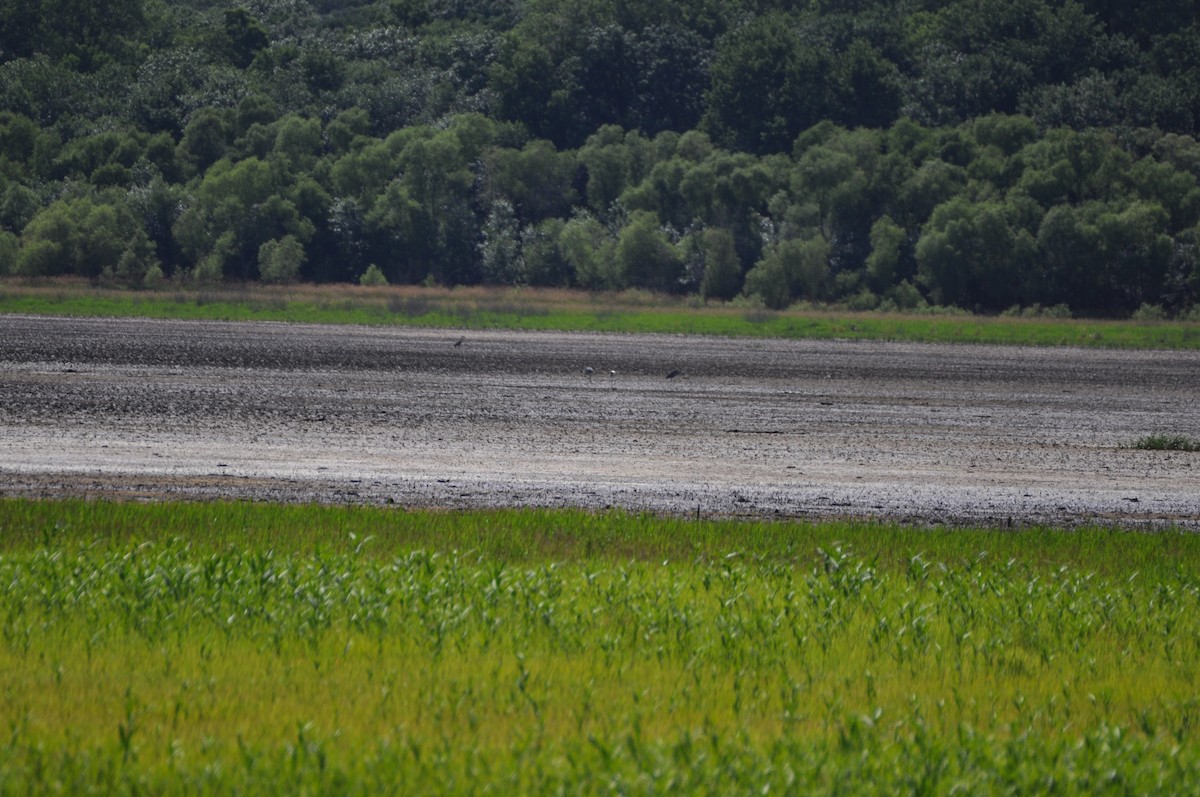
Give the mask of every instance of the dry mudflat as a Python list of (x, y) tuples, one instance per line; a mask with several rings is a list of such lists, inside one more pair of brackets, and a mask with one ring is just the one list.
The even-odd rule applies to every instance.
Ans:
[(1168, 433), (1200, 438), (1200, 352), (1126, 351), (520, 332), (479, 332), (277, 324), (71, 319), (0, 315), (0, 496), (65, 496), (342, 502), (442, 507), (546, 506), (615, 507), (666, 513), (767, 517), (866, 517), (917, 523), (1175, 526), (1200, 529), (1200, 454), (1130, 449), (1143, 434)]

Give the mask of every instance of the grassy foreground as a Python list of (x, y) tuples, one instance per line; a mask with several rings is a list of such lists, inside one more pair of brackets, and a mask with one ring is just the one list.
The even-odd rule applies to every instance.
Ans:
[(307, 793), (835, 794), (963, 793), (1195, 793), (1200, 787), (1200, 698), (1194, 689), (1194, 664), (1200, 651), (1200, 537), (1178, 532), (919, 530), (868, 524), (713, 522), (573, 511), (408, 512), (392, 509), (243, 504), (139, 504), (0, 500), (0, 792)]
[(964, 314), (899, 314), (788, 310), (778, 312), (719, 305), (698, 305), (692, 301), (633, 291), (616, 294), (589, 294), (557, 290), (522, 289), (325, 286), (229, 286), (180, 290), (129, 292), (95, 288), (80, 282), (8, 283), (0, 283), (0, 313), (113, 317), (137, 317), (215, 320), (246, 320), (478, 329), (501, 328), (509, 329), (717, 335), (728, 336), (824, 339), (897, 340), (924, 342), (1177, 349), (1200, 349), (1200, 322), (1132, 321), (1085, 321), (1039, 318), (983, 317)]

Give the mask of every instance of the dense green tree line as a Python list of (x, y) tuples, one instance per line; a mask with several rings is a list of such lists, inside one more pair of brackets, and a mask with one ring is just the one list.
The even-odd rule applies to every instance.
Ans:
[(1106, 0), (524, 0), (256, 0), (243, 4), (166, 0), (0, 0), (0, 274), (73, 274), (119, 282), (250, 280), (374, 281), (559, 285), (596, 289), (635, 287), (784, 306), (800, 300), (903, 308), (932, 303), (984, 311), (1062, 304), (1078, 315), (1124, 315), (1148, 304), (1172, 313), (1191, 311), (1200, 291), (1200, 27), (1194, 2), (1162, 0), (1134, 7)]

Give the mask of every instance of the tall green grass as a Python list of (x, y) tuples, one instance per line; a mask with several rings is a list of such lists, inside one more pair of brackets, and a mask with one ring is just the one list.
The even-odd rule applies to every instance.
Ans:
[(984, 552), (995, 560), (1017, 559), (1032, 566), (1051, 568), (1065, 566), (1105, 574), (1127, 574), (1135, 569), (1151, 579), (1172, 577), (1178, 567), (1200, 572), (1200, 534), (1122, 532), (1110, 528), (1052, 529), (924, 528), (868, 521), (788, 522), (668, 517), (619, 511), (597, 512), (576, 509), (422, 510), (382, 507), (236, 502), (166, 502), (144, 503), (74, 499), (51, 501), (0, 498), (0, 555), (49, 547), (185, 540), (195, 550), (214, 552), (235, 549), (265, 548), (288, 554), (343, 553), (371, 540), (362, 550), (367, 557), (389, 558), (415, 550), (463, 553), (516, 564), (589, 561), (670, 561), (719, 560), (731, 553), (762, 560), (814, 564), (818, 549), (845, 544), (883, 570), (904, 569), (915, 555), (950, 563), (972, 560)]
[(835, 794), (952, 793), (1189, 793), (1200, 787), (1200, 700), (1194, 689), (1194, 663), (1200, 651), (1199, 537), (1180, 533), (928, 531), (864, 524), (700, 522), (611, 513), (506, 511), (457, 514), (357, 508), (3, 501), (0, 518), (0, 793), (310, 793)]

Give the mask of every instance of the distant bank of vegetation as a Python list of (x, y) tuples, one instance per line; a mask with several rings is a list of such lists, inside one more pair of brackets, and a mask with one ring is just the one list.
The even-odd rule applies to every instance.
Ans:
[(766, 0), (527, 0), (328, 0), (0, 2), (0, 275), (75, 275), (113, 286), (214, 285), (226, 281), (548, 286), (600, 290), (638, 289), (752, 303), (770, 310), (831, 301), (856, 310), (906, 311), (937, 304), (985, 314), (1056, 307), (1077, 317), (1190, 316), (1200, 295), (1200, 30), (1192, 0), (1129, 4), (1095, 0), (871, 0), (801, 3)]
[(778, 312), (754, 303), (703, 302), (696, 297), (680, 297), (635, 290), (597, 293), (536, 288), (294, 285), (285, 286), (252, 284), (130, 291), (91, 286), (77, 281), (0, 281), (0, 313), (109, 317), (413, 326), (467, 329), (514, 329), (597, 332), (683, 334), (804, 339), (830, 339), (1154, 349), (1200, 349), (1200, 321), (1167, 321), (1156, 315), (1130, 320), (1074, 320), (1037, 308), (990, 317), (970, 314), (953, 308), (930, 307), (908, 312), (850, 311), (843, 306), (799, 304)]

